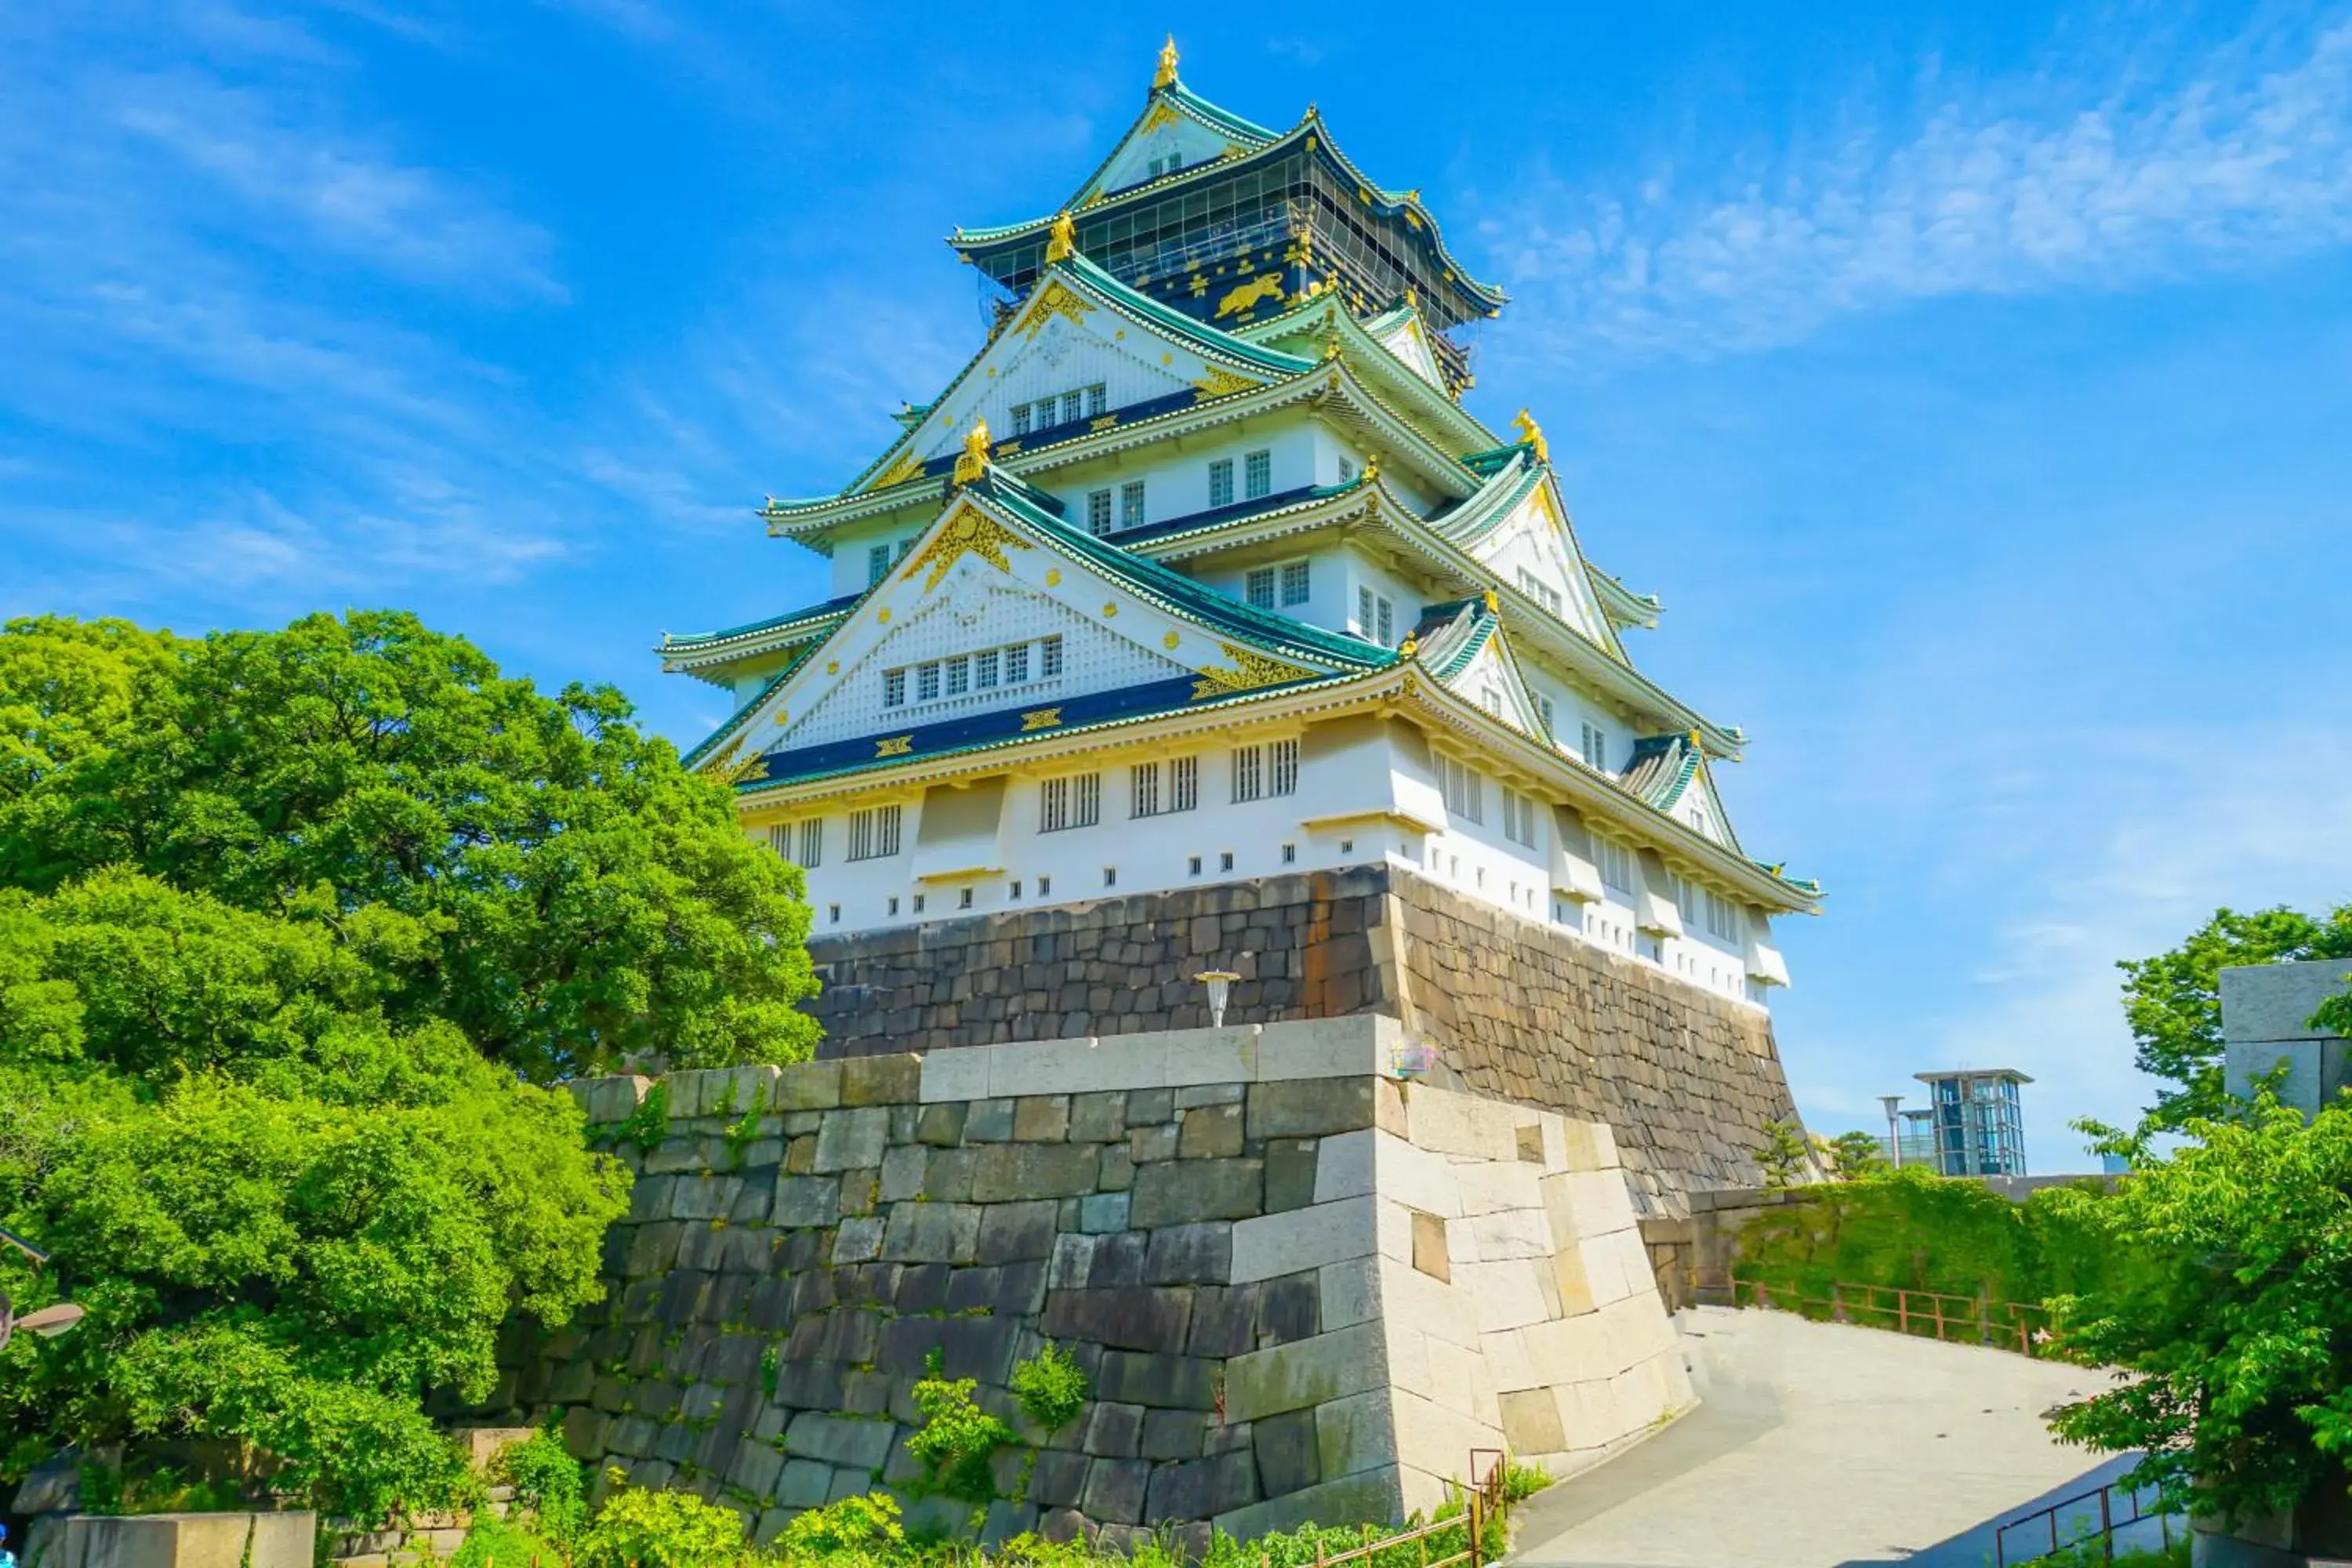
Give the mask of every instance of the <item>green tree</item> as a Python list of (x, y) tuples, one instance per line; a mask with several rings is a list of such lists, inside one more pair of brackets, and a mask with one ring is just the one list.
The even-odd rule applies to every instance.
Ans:
[[(2282, 908), (2242, 914), (2224, 908), (2175, 949), (2146, 959), (2121, 961), (2126, 1016), (2137, 1045), (2136, 1063), (2142, 1071), (2176, 1087), (2161, 1090), (2152, 1115), (2159, 1127), (2177, 1130), (2194, 1119), (2217, 1117), (2225, 1110), (2218, 974), (2222, 967), (2275, 962), (2352, 957), (2352, 904), (2320, 919)], [(2352, 1010), (2340, 1016), (2352, 1025)]]
[(2193, 1141), (2167, 1156), (2151, 1153), (2146, 1131), (2127, 1137), (2085, 1124), (2107, 1150), (2131, 1155), (2135, 1174), (2109, 1196), (2084, 1190), (2053, 1194), (2113, 1255), (2138, 1257), (2144, 1265), (2053, 1302), (2061, 1344), (2071, 1357), (2137, 1375), (2059, 1412), (2052, 1424), (2063, 1437), (2113, 1451), (2146, 1450), (2137, 1473), (2198, 1513), (2248, 1516), (2293, 1506), (2315, 1491), (2344, 1489), (2352, 1451), (2352, 1328), (2343, 1306), (2352, 1296), (2352, 1107), (2333, 1106), (2309, 1121), (2264, 1094), (2230, 1120), (2190, 1119), (2184, 1129)]
[(1829, 1147), (1835, 1179), (1843, 1182), (1854, 1181), (1887, 1169), (1888, 1163), (1882, 1152), (1879, 1140), (1868, 1132), (1850, 1130), (1831, 1140)]
[(1762, 1127), (1766, 1142), (1753, 1155), (1764, 1176), (1764, 1187), (1780, 1190), (1801, 1182), (1814, 1157), (1814, 1150), (1801, 1122), (1794, 1119), (1769, 1121)]
[(611, 689), (571, 686), (553, 698), (501, 673), (479, 650), (396, 611), (306, 616), (280, 632), (220, 633), (197, 642), (53, 618), (8, 623), (0, 639), (0, 884), (46, 894), (107, 867), (129, 867), (246, 912), (311, 916), (371, 972), (384, 1015), (396, 1026), (446, 1019), (489, 1055), (538, 1081), (603, 1069), (626, 1055), (657, 1048), (681, 1067), (804, 1058), (818, 1028), (795, 1005), (814, 991), (800, 873), (740, 833), (727, 788), (685, 770), (668, 742), (636, 731), (626, 702)]

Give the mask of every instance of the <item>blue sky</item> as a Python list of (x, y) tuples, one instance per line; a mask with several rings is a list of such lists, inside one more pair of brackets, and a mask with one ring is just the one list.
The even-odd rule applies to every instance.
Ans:
[(2025, 1068), (2036, 1163), (2078, 1164), (2066, 1118), (2138, 1106), (2112, 961), (2167, 946), (2219, 904), (2320, 903), (2352, 894), (2352, 638), (2337, 612), (2352, 548), (2352, 10), (2285, 6), (1844, 5), (1519, 9), (1493, 17), (1365, 4), (1268, 27), (1105, 4), (1075, 12), (646, 3), (89, 4), (0, 8), (0, 615), (56, 609), (198, 628), (276, 624), (313, 606), (404, 604), (543, 681), (612, 680), (686, 744), (721, 715), (716, 692), (655, 673), (656, 634), (744, 621), (822, 596), (817, 565), (752, 521), (759, 498), (835, 489), (887, 440), (898, 400), (928, 398), (978, 342), (984, 307), (940, 235), (1050, 210), (1137, 113), (1163, 27), (1175, 24), (1190, 85), (1253, 119), (1287, 125), (1312, 101), (1378, 179), (1426, 192), (1457, 251), (1517, 298), (1480, 342), (1475, 409), (1498, 426), (1523, 402), (1543, 421), (1589, 550), (1669, 611), (1635, 648), (1646, 668), (1754, 742), (1724, 784), (1749, 847), (1828, 882), (1828, 913), (1785, 931), (1797, 984), (1777, 1010), (1784, 1058), (1817, 1130), (1875, 1123), (1875, 1096), (1948, 1062)]

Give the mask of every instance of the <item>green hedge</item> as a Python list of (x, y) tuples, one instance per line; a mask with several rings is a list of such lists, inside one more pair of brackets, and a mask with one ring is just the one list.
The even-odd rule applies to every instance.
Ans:
[(2115, 1282), (2134, 1262), (2105, 1252), (2081, 1221), (2064, 1212), (2077, 1199), (2046, 1188), (2016, 1204), (1975, 1181), (1942, 1178), (1911, 1167), (1805, 1190), (1800, 1201), (1761, 1212), (1738, 1232), (1734, 1278), (1743, 1283), (1762, 1283), (1769, 1293), (1826, 1299), (1832, 1284), (1868, 1284), (2036, 1305), (2055, 1295), (2078, 1292)]

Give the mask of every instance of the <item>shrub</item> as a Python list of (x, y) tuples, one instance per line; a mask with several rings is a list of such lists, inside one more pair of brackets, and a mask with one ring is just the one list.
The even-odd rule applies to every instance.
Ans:
[(1539, 1466), (1506, 1459), (1502, 1488), (1503, 1497), (1507, 1505), (1519, 1502), (1551, 1485), (1554, 1479)]
[(777, 1544), (786, 1557), (823, 1557), (839, 1554), (889, 1555), (904, 1548), (906, 1541), (897, 1500), (883, 1492), (844, 1498), (797, 1515), (785, 1526)]
[(581, 1568), (726, 1568), (747, 1555), (741, 1522), (737, 1513), (687, 1492), (650, 1489), (624, 1489), (610, 1496), (584, 1537), (578, 1558)]
[(448, 1568), (532, 1568), (536, 1563), (556, 1568), (564, 1559), (560, 1546), (510, 1520), (501, 1520), (485, 1514), (477, 1516), (458, 1549), (449, 1561)]
[(927, 1363), (929, 1375), (915, 1385), (912, 1397), (924, 1423), (908, 1439), (908, 1452), (926, 1468), (922, 1489), (975, 1504), (986, 1504), (997, 1496), (989, 1460), (996, 1447), (1013, 1440), (1016, 1436), (1002, 1419), (980, 1408), (972, 1398), (977, 1386), (975, 1379), (947, 1380), (941, 1374), (941, 1356), (934, 1350)]
[(577, 1541), (586, 1523), (583, 1468), (571, 1455), (557, 1429), (552, 1426), (536, 1430), (527, 1441), (510, 1447), (499, 1455), (492, 1470), (498, 1479), (514, 1489), (515, 1501), (545, 1539), (569, 1550)]
[(1048, 1434), (1057, 1431), (1077, 1415), (1090, 1394), (1089, 1382), (1074, 1359), (1057, 1345), (1048, 1341), (1035, 1355), (1015, 1364), (1009, 1385), (1021, 1408)]

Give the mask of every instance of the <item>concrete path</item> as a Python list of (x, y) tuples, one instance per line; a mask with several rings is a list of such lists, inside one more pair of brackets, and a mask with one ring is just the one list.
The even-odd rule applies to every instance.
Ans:
[(1697, 1308), (1677, 1317), (1702, 1406), (1612, 1462), (1551, 1488), (1522, 1507), (1515, 1561), (1535, 1568), (1824, 1568), (1901, 1561), (1916, 1568), (1981, 1568), (1991, 1562), (1994, 1525), (2118, 1475), (2131, 1462), (2056, 1444), (2040, 1413), (2106, 1385), (2103, 1374), (2001, 1351), (1947, 1344), (1882, 1331), (1811, 1322), (1783, 1312)]

